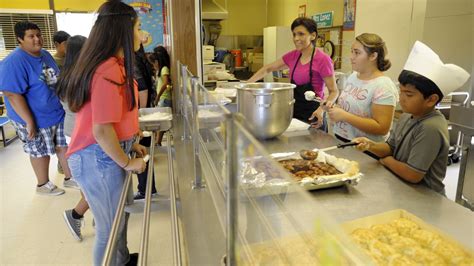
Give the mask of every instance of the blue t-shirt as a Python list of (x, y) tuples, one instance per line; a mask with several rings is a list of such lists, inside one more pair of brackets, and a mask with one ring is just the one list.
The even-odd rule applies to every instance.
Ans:
[[(6, 57), (0, 64), (0, 90), (23, 95), (24, 96), (34, 118), (37, 128), (47, 128), (62, 122), (64, 118), (64, 111), (60, 102), (54, 91), (54, 87), (57, 81), (59, 74), (59, 70), (52, 56), (46, 50), (41, 50), (41, 55), (37, 57), (29, 54), (20, 48), (16, 48), (13, 52)], [(8, 117), (14, 121), (25, 125), (26, 123), (15, 111), (12, 107), (7, 97), (5, 97), (5, 101)]]

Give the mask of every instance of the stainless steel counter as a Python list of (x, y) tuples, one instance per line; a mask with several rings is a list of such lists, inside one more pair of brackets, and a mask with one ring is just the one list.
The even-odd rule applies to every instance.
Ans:
[[(474, 214), (469, 210), (423, 186), (409, 184), (399, 179), (372, 158), (352, 148), (329, 151), (330, 154), (359, 162), (360, 170), (364, 175), (358, 185), (354, 187), (341, 187), (309, 192), (314, 200), (328, 212), (336, 222), (343, 222), (395, 209), (404, 209), (416, 215), (428, 223), (432, 224), (470, 248), (474, 250)], [(203, 177), (207, 184), (205, 189), (192, 189), (193, 171), (190, 163), (194, 156), (190, 140), (183, 140), (179, 134), (182, 121), (178, 119), (174, 121), (173, 133), (175, 152), (175, 165), (178, 178), (179, 202), (179, 216), (182, 224), (185, 249), (182, 253), (187, 255), (190, 265), (199, 265), (218, 264), (225, 251), (225, 228), (222, 214), (225, 210), (222, 185), (216, 182), (215, 174), (219, 174), (219, 170), (213, 172), (207, 161), (202, 160)], [(335, 145), (338, 141), (331, 136), (317, 130), (305, 130), (294, 132), (288, 132), (274, 139), (261, 142), (269, 153), (295, 151), (302, 149), (322, 148)], [(201, 144), (212, 150), (215, 146), (215, 151), (208, 152), (217, 167), (221, 166), (224, 156), (218, 149), (222, 147), (222, 143), (213, 142), (211, 138), (207, 139), (204, 132)], [(291, 202), (291, 196), (286, 201), (286, 207), (296, 203), (301, 210), (301, 204), (311, 204), (311, 202)]]
[[(367, 155), (352, 148), (347, 148), (330, 151), (329, 153), (336, 156), (356, 161), (359, 163), (360, 170), (364, 175), (358, 185), (354, 187), (341, 187), (315, 191), (311, 192), (314, 199), (326, 209), (338, 223), (399, 208), (407, 210), (427, 222), (437, 227), (470, 248), (474, 250), (474, 213), (424, 186), (410, 184), (401, 180), (375, 160)], [(323, 148), (335, 145), (339, 142), (333, 137), (318, 130), (307, 130), (296, 132), (288, 132), (272, 140), (263, 141), (265, 148), (271, 153), (289, 151), (297, 151), (303, 149)]]

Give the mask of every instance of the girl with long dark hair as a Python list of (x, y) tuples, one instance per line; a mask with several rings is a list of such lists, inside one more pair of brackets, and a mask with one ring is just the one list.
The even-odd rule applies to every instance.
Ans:
[(156, 96), (156, 93), (153, 87), (153, 67), (146, 56), (143, 44), (140, 44), (139, 50), (135, 52), (135, 63), (134, 76), (138, 86), (139, 96), (139, 108), (152, 107)]
[[(99, 9), (97, 19), (75, 65), (70, 72), (65, 73), (59, 89), (72, 112), (77, 112), (76, 121), (67, 155), (72, 172), (83, 192), (94, 216), (96, 224), (96, 238), (94, 250), (94, 265), (100, 265), (102, 261), (127, 171), (142, 173), (145, 167), (145, 162), (142, 158), (130, 159), (128, 153), (133, 150), (140, 156), (146, 155), (146, 148), (133, 142), (138, 132), (138, 92), (133, 79), (134, 59), (134, 51), (138, 50), (140, 45), (139, 20), (133, 8), (117, 0), (104, 2)], [(126, 214), (119, 228), (116, 250), (112, 252), (112, 265), (122, 265), (128, 263), (131, 258), (127, 246), (126, 234), (128, 215)]]
[[(156, 74), (156, 85), (157, 97), (155, 101), (155, 105), (159, 107), (172, 107), (172, 89), (170, 75), (170, 58), (168, 53), (166, 49), (162, 46), (158, 46), (154, 48), (154, 53), (150, 56), (150, 60), (155, 68)], [(164, 131), (161, 131), (158, 137), (157, 144), (161, 146), (162, 141), (164, 133)]]
[[(153, 66), (148, 60), (145, 53), (142, 43), (139, 50), (135, 54), (135, 70), (134, 72), (136, 81), (137, 81), (139, 93), (139, 107), (142, 108), (153, 107), (156, 94), (155, 90), (153, 86)], [(141, 200), (145, 199), (146, 182), (148, 175), (148, 164), (143, 173), (137, 174), (138, 182), (137, 191), (133, 198), (136, 200)], [(146, 147), (150, 147), (151, 143), (151, 137), (142, 137), (139, 143)], [(155, 184), (154, 171), (152, 171), (152, 195), (156, 195), (157, 192)]]
[[(63, 214), (66, 223), (74, 238), (79, 241), (82, 241), (81, 227), (82, 225), (83, 216), (90, 207), (84, 197), (83, 193), (81, 191), (81, 199), (73, 209), (65, 210)], [(65, 75), (71, 71), (78, 58), (82, 48), (87, 39), (86, 37), (79, 35), (69, 37), (67, 44), (67, 52), (65, 55), (64, 62), (58, 82), (60, 85), (63, 81)], [(70, 143), (72, 133), (76, 117), (75, 113), (70, 111), (66, 103), (62, 100), (63, 107), (65, 111), (64, 128), (64, 133), (66, 137), (66, 143)], [(60, 86), (56, 87), (56, 94), (64, 96), (64, 88)]]
[(150, 56), (150, 60), (155, 68), (156, 72), (156, 85), (157, 97), (156, 102), (159, 107), (172, 107), (172, 93), (171, 88), (167, 85), (171, 85), (170, 74), (170, 58), (168, 52), (163, 46), (159, 46), (154, 49), (154, 53)]

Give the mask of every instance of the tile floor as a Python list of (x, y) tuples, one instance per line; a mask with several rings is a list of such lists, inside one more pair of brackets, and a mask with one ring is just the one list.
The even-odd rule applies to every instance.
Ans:
[[(66, 194), (59, 196), (41, 196), (35, 194), (36, 180), (27, 155), (22, 152), (22, 143), (18, 140), (6, 147), (0, 146), (0, 265), (90, 265), (92, 261), (92, 251), (94, 239), (94, 232), (91, 213), (86, 213), (83, 231), (83, 241), (79, 242), (74, 239), (67, 228), (62, 216), (64, 210), (74, 207), (80, 196), (79, 191), (74, 189), (66, 189)], [(169, 207), (165, 204), (160, 204), (158, 212), (153, 212), (151, 216), (148, 265), (170, 265), (172, 260), (171, 241), (171, 228)], [(138, 252), (142, 225), (142, 214), (133, 214), (130, 218), (128, 235), (130, 252)], [(168, 192), (167, 173), (166, 164), (158, 163), (157, 167), (164, 167), (158, 171), (164, 175), (156, 180), (159, 192), (164, 198)], [(56, 158), (52, 158), (50, 165), (50, 179), (61, 188), (63, 176), (58, 174), (56, 168)], [(154, 160), (159, 162), (161, 157), (167, 156), (165, 153), (158, 153)]]

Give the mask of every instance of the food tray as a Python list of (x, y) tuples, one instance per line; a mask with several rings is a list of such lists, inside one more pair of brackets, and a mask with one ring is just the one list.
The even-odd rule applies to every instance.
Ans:
[[(346, 233), (351, 234), (354, 230), (359, 229), (370, 229), (372, 226), (377, 225), (388, 224), (395, 220), (400, 218), (404, 218), (416, 224), (420, 229), (425, 230), (438, 235), (441, 239), (441, 240), (462, 250), (468, 256), (470, 256), (471, 262), (474, 262), (474, 252), (449, 236), (439, 229), (438, 228), (427, 223), (420, 218), (409, 212), (405, 210), (401, 209), (396, 209), (389, 211), (361, 218), (351, 221), (344, 223), (341, 225), (343, 229)], [(413, 232), (408, 235), (414, 235)], [(451, 263), (457, 264), (459, 263), (452, 262)]]
[(224, 93), (213, 91), (209, 91), (210, 101), (206, 103), (209, 104), (217, 104), (226, 105), (232, 102), (232, 99), (229, 98), (224, 95)]
[(217, 105), (199, 105), (198, 108), (198, 114), (199, 124), (200, 128), (212, 128), (219, 127), (220, 123), (224, 121), (225, 120), (225, 116), (222, 109)]
[(238, 265), (250, 266), (261, 265), (283, 266), (288, 265), (357, 265), (351, 261), (357, 261), (354, 255), (345, 250), (338, 242), (336, 238), (327, 233), (321, 236), (308, 234), (297, 236), (285, 236), (265, 241), (250, 244), (244, 247), (239, 247), (238, 252)]
[[(158, 107), (156, 108), (143, 108), (139, 109), (139, 125), (141, 130), (146, 131), (165, 131), (169, 130), (172, 126), (172, 112), (170, 107)], [(151, 120), (144, 120), (143, 118), (144, 116), (153, 114), (156, 113), (164, 114), (157, 119)]]
[[(343, 174), (320, 176), (318, 178), (306, 177), (299, 181), (295, 181), (307, 190), (315, 190), (346, 185), (356, 185), (360, 179), (362, 175), (359, 171), (358, 163), (354, 161), (351, 161), (333, 156), (319, 150), (316, 160), (320, 162), (324, 162), (332, 165)], [(262, 188), (263, 187), (277, 187), (288, 186), (291, 182), (281, 177), (280, 177), (277, 171), (272, 171), (268, 168), (264, 170), (266, 162), (262, 160), (259, 166), (258, 160), (247, 160), (243, 161), (242, 166), (243, 167), (242, 171), (241, 180), (242, 184), (248, 187)], [(301, 159), (301, 158), (298, 152), (288, 152), (286, 153), (277, 153), (271, 154), (272, 158), (278, 161), (290, 159)]]

